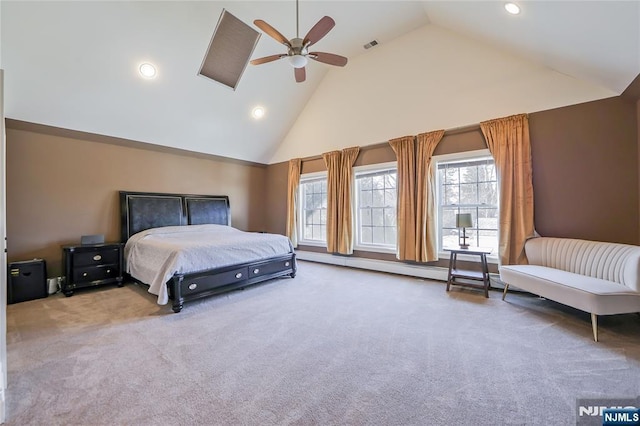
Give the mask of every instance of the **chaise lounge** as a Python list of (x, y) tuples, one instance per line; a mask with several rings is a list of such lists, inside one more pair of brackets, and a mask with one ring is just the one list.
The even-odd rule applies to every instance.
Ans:
[(537, 237), (526, 241), (525, 250), (529, 265), (506, 265), (500, 267), (500, 276), (505, 285), (503, 296), (504, 301), (510, 285), (554, 301), (591, 313), (591, 317), (594, 341), (598, 342), (597, 323), (597, 316), (640, 312), (640, 247), (632, 245), (563, 238)]

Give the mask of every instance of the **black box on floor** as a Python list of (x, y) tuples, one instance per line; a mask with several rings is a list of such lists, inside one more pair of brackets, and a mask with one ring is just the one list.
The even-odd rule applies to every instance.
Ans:
[(46, 262), (42, 259), (32, 259), (34, 260), (14, 262), (8, 264), (7, 297), (7, 303), (10, 304), (47, 297), (48, 293), (46, 278)]

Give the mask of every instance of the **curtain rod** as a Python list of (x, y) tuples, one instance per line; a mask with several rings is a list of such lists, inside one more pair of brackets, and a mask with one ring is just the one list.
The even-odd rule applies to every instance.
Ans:
[[(464, 133), (480, 130), (480, 124), (474, 124), (472, 125), (462, 126), (449, 129), (445, 130), (444, 136), (447, 136)], [(389, 146), (388, 141), (373, 144), (360, 147), (360, 152), (372, 149), (376, 149), (385, 146)], [(302, 162), (322, 159), (322, 155), (316, 155), (314, 156), (304, 157), (300, 159)]]

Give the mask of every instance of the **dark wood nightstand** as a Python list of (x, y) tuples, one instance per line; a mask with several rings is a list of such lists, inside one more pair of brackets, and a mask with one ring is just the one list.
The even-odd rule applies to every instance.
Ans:
[[(449, 291), (452, 284), (456, 285), (480, 288), (484, 290), (485, 297), (489, 297), (488, 292), (490, 285), (490, 279), (487, 262), (486, 255), (491, 253), (493, 249), (474, 247), (470, 247), (465, 249), (461, 248), (445, 248), (446, 251), (450, 251), (451, 255), (450, 258), (446, 291)], [(480, 257), (481, 271), (457, 269), (457, 254), (476, 255)], [(483, 285), (456, 281), (457, 278), (461, 279), (482, 281)]]
[(68, 298), (77, 289), (107, 284), (117, 284), (120, 288), (123, 284), (123, 243), (104, 243), (103, 244), (81, 245), (71, 245), (63, 246), (63, 271), (64, 275), (61, 284), (61, 290)]

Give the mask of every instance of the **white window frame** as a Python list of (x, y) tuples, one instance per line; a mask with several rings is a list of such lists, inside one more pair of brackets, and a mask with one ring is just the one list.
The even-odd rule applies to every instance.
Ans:
[(317, 180), (324, 178), (326, 181), (328, 177), (326, 170), (319, 172), (301, 174), (298, 190), (298, 195), (299, 205), (297, 214), (298, 236), (298, 244), (301, 245), (321, 247), (327, 247), (327, 241), (311, 240), (304, 238), (304, 225), (303, 216), (305, 199), (303, 195), (302, 186), (305, 182)]
[[(379, 171), (380, 172), (391, 170), (395, 170), (397, 175), (397, 162), (396, 161), (353, 167), (352, 198), (352, 212), (354, 231), (354, 250), (363, 251), (395, 254), (397, 250), (397, 240), (394, 246), (379, 244), (359, 244), (360, 238), (360, 227), (358, 210), (359, 208), (358, 201), (359, 197), (357, 191), (356, 179), (358, 175)], [(396, 228), (397, 226), (397, 217), (396, 219)], [(397, 214), (397, 206), (396, 208), (396, 216)]]
[[(479, 159), (485, 157), (492, 157), (491, 153), (489, 149), (481, 149), (483, 150), (478, 150), (432, 156), (432, 159), (436, 176), (436, 188), (438, 188), (436, 200), (437, 212), (436, 211), (438, 236), (437, 240), (438, 248), (438, 254), (440, 259), (450, 259), (450, 252), (444, 250), (440, 245), (440, 234), (442, 226), (442, 219), (440, 216), (440, 207), (441, 201), (439, 189), (441, 185), (438, 169), (439, 163), (446, 162), (471, 160), (475, 158)], [(493, 252), (487, 256), (487, 262), (493, 264), (498, 264), (499, 256), (497, 252)], [(473, 256), (459, 255), (457, 259), (474, 262), (478, 262), (477, 256)], [(498, 230), (498, 239), (499, 237), (499, 228)], [(499, 208), (499, 201), (498, 203), (498, 210)]]

